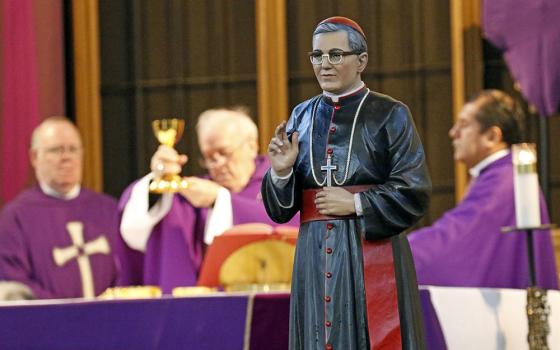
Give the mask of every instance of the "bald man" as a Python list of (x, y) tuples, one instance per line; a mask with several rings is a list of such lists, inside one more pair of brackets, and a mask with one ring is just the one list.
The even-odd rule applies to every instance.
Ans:
[(9, 299), (26, 298), (47, 298), (92, 297), (100, 294), (117, 281), (117, 271), (114, 252), (120, 239), (118, 233), (119, 220), (116, 200), (103, 194), (93, 192), (81, 187), (83, 163), (83, 151), (81, 137), (75, 125), (64, 117), (50, 117), (43, 121), (33, 132), (29, 155), (38, 184), (23, 192), (13, 201), (5, 206), (0, 215), (0, 274), (1, 286), (11, 287)]

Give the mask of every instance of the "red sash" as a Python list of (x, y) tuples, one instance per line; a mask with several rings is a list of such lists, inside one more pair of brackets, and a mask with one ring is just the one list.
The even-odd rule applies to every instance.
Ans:
[[(393, 350), (402, 348), (396, 280), (391, 238), (373, 242), (362, 240), (363, 249), (364, 276), (368, 329), (372, 350)], [(303, 192), (302, 207), (300, 218), (301, 223), (312, 221), (330, 220), (354, 218), (356, 216), (328, 216), (320, 214), (315, 206), (315, 195), (323, 189), (309, 189)], [(343, 188), (352, 193), (362, 192), (374, 186), (348, 186)]]

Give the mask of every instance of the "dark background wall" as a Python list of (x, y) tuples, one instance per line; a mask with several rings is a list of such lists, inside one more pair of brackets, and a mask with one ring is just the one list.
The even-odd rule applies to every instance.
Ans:
[[(248, 106), (256, 121), (257, 103), (255, 0), (160, 1), (138, 0), (121, 1), (99, 0), (100, 14), (105, 191), (118, 197), (127, 184), (147, 172), (150, 157), (158, 146), (149, 125), (152, 120), (167, 117), (178, 117), (186, 120), (185, 134), (177, 146), (180, 151), (189, 154), (190, 160), (183, 173), (197, 175), (203, 173), (194, 128), (197, 115), (210, 107), (243, 105)], [(445, 0), (347, 0), (343, 2), (331, 0), (286, 0), (288, 31), (287, 35), (289, 104), (291, 108), (301, 101), (320, 92), (306, 53), (310, 50), (312, 30), (320, 20), (333, 15), (343, 15), (354, 19), (363, 27), (368, 37), (370, 63), (362, 77), (370, 88), (401, 100), (409, 106), (424, 144), (434, 186), (430, 210), (421, 224), (428, 224), (455, 204), (454, 183), (454, 168), (451, 145), (447, 133), (452, 124), (451, 55), (449, 2)], [(498, 53), (488, 54), (484, 52), (479, 60), (486, 60), (484, 86), (502, 88), (512, 92), (512, 83)], [(551, 204), (556, 222), (560, 222), (560, 164), (551, 159)], [(559, 117), (550, 122), (550, 135), (560, 133)], [(538, 128), (533, 123), (529, 125), (532, 140), (538, 139)], [(552, 155), (559, 146), (553, 145)]]
[(135, 0), (131, 1), (100, 1), (101, 60), (102, 72), (102, 97), (104, 140), (104, 168), (105, 190), (117, 197), (128, 183), (149, 171), (149, 160), (157, 146), (150, 124), (152, 120), (163, 118), (180, 118), (186, 120), (186, 131), (176, 148), (190, 155), (190, 160), (185, 170), (185, 174), (200, 174), (199, 155), (194, 129), (197, 116), (204, 110), (211, 107), (239, 105), (247, 105), (253, 113), (257, 107), (254, 1), (157, 1)]

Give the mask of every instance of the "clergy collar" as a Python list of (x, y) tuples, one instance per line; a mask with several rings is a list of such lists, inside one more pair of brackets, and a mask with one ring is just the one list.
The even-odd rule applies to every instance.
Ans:
[(349, 97), (361, 91), (365, 86), (365, 82), (361, 81), (358, 87), (355, 88), (345, 92), (341, 94), (335, 94), (325, 91), (323, 91), (323, 95), (332, 101), (332, 102), (337, 103), (342, 99)]
[(469, 173), (472, 178), (475, 178), (479, 176), (482, 171), (483, 170), (492, 163), (506, 156), (510, 153), (510, 150), (506, 148), (496, 152), (492, 154), (485, 158), (477, 164), (470, 169), (469, 168)]
[(58, 192), (51, 187), (44, 183), (40, 182), (39, 185), (43, 193), (51, 197), (53, 197), (66, 200), (71, 200), (77, 198), (80, 193), (81, 188), (80, 185), (77, 185), (73, 188), (67, 193), (66, 194), (62, 194)]

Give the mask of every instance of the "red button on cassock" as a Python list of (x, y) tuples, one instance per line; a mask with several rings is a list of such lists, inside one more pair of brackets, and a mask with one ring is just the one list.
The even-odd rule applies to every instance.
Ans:
[(341, 108), (340, 105), (335, 105), (334, 108), (335, 110), (339, 110)]
[(332, 323), (331, 325), (331, 322), (328, 321), (324, 324), (328, 327), (331, 327)]
[(329, 132), (332, 134), (336, 132), (336, 127), (332, 126), (331, 128), (330, 126)]
[(327, 302), (330, 302), (331, 301), (331, 297), (329, 296), (325, 296), (324, 300)]
[(327, 249), (326, 247), (326, 252), (327, 254), (331, 254), (332, 252), (332, 248), (328, 247)]
[(334, 227), (334, 224), (330, 223), (327, 224), (327, 229), (330, 230)]
[(333, 346), (330, 344), (326, 344), (325, 349), (328, 350), (333, 350)]
[(328, 148), (327, 150), (327, 154), (332, 154), (333, 153), (333, 149), (332, 148)]
[(331, 278), (332, 277), (332, 273), (328, 272), (327, 271), (326, 276), (327, 278)]

